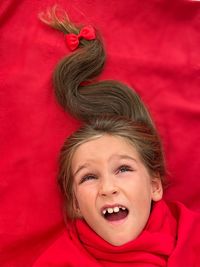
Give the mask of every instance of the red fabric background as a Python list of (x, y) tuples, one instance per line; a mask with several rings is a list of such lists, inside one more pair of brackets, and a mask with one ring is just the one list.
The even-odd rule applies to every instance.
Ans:
[[(5, 0), (0, 3), (0, 135), (0, 267), (30, 267), (34, 261), (42, 252), (59, 234), (63, 226), (61, 202), (60, 194), (56, 184), (57, 162), (59, 150), (65, 138), (77, 127), (78, 123), (61, 109), (55, 99), (52, 86), (52, 72), (59, 59), (69, 52), (64, 41), (63, 34), (45, 26), (37, 18), (38, 13), (55, 4), (53, 0), (38, 1), (22, 0)], [(199, 171), (200, 159), (199, 154), (200, 140), (199, 136), (200, 98), (200, 1), (172, 0), (154, 0), (150, 1), (132, 0), (123, 1), (119, 0), (102, 1), (98, 0), (73, 0), (67, 1), (61, 0), (56, 2), (68, 10), (71, 18), (77, 22), (90, 23), (96, 26), (101, 32), (104, 38), (108, 56), (107, 64), (101, 78), (109, 78), (118, 79), (135, 88), (149, 107), (159, 129), (164, 145), (169, 173), (169, 178), (170, 185), (166, 192), (166, 198), (181, 201), (192, 209), (200, 211), (200, 190)]]

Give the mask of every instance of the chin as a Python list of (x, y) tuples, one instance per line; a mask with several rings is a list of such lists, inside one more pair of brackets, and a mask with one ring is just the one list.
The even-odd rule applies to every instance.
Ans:
[(108, 240), (107, 238), (107, 240), (105, 239), (107, 242), (114, 246), (120, 246), (124, 245), (137, 238), (137, 236), (133, 236), (131, 239), (130, 237), (124, 238), (124, 236), (122, 237), (118, 236), (120, 237), (115, 238), (117, 239), (113, 239), (113, 238)]

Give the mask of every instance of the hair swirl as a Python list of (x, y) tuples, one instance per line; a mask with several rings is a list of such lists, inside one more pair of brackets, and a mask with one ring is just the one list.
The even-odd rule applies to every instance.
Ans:
[[(102, 72), (106, 58), (103, 43), (99, 34), (97, 33), (96, 39), (89, 41), (81, 38), (79, 49), (62, 59), (57, 66), (54, 73), (54, 84), (56, 97), (61, 106), (75, 117), (85, 122), (89, 122), (92, 118), (97, 117), (101, 114), (124, 116), (130, 119), (146, 123), (149, 127), (154, 128), (153, 122), (145, 106), (142, 102), (139, 96), (135, 91), (124, 84), (117, 81), (110, 80), (95, 82), (94, 79)], [(42, 20), (56, 29), (61, 31), (65, 34), (72, 33), (78, 34), (82, 26), (75, 26), (64, 12), (61, 20), (56, 13), (56, 9), (54, 8), (47, 14), (49, 18), (42, 17)]]

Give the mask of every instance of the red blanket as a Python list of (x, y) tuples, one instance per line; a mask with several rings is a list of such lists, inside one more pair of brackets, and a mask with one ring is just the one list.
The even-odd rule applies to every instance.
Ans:
[(199, 173), (200, 159), (199, 154), (200, 140), (199, 136), (200, 128), (200, 14), (200, 2), (185, 0), (153, 0), (149, 1), (133, 0), (112, 0), (108, 1), (96, 0), (91, 1), (81, 0), (46, 0), (40, 1), (20, 0), (5, 0), (0, 2), (0, 178), (0, 267), (30, 267), (35, 260), (63, 230), (62, 204), (60, 200), (60, 193), (56, 185), (57, 163), (59, 151), (66, 137), (76, 128), (78, 123), (61, 109), (55, 100), (52, 83), (52, 73), (56, 63), (65, 55), (69, 53), (65, 43), (63, 34), (43, 25), (38, 19), (38, 13), (57, 3), (68, 10), (70, 17), (77, 22), (94, 25), (103, 35), (107, 52), (107, 62), (105, 70), (100, 79), (109, 78), (121, 80), (136, 89), (150, 109), (163, 139), (169, 173), (169, 186), (165, 194), (168, 199), (181, 201), (192, 209), (200, 211), (200, 186)]
[(182, 204), (176, 203), (170, 203), (166, 204), (162, 199), (160, 202), (156, 203), (154, 207), (148, 222), (143, 232), (138, 238), (120, 247), (116, 247), (108, 243), (102, 239), (94, 232), (87, 225), (84, 221), (78, 220), (75, 226), (72, 224), (69, 235), (66, 231), (54, 243), (38, 260), (33, 267), (46, 267), (55, 266), (59, 267), (63, 266), (98, 267), (102, 266), (111, 267), (123, 266), (128, 267), (134, 266), (137, 267), (169, 266), (167, 267), (200, 266), (200, 257), (199, 253), (200, 247), (200, 215), (192, 212), (185, 208)]

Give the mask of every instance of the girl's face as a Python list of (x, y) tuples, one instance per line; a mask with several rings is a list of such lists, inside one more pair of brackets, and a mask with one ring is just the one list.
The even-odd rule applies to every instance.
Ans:
[(152, 200), (157, 201), (162, 198), (162, 187), (160, 179), (151, 177), (139, 157), (138, 153), (134, 148), (125, 138), (108, 135), (104, 135), (94, 140), (91, 140), (79, 146), (74, 154), (72, 162), (72, 170), (74, 181), (73, 188), (76, 196), (77, 208), (90, 227), (101, 237), (112, 245), (119, 246), (124, 244), (136, 238), (142, 231), (146, 224), (150, 214), (151, 204)]

